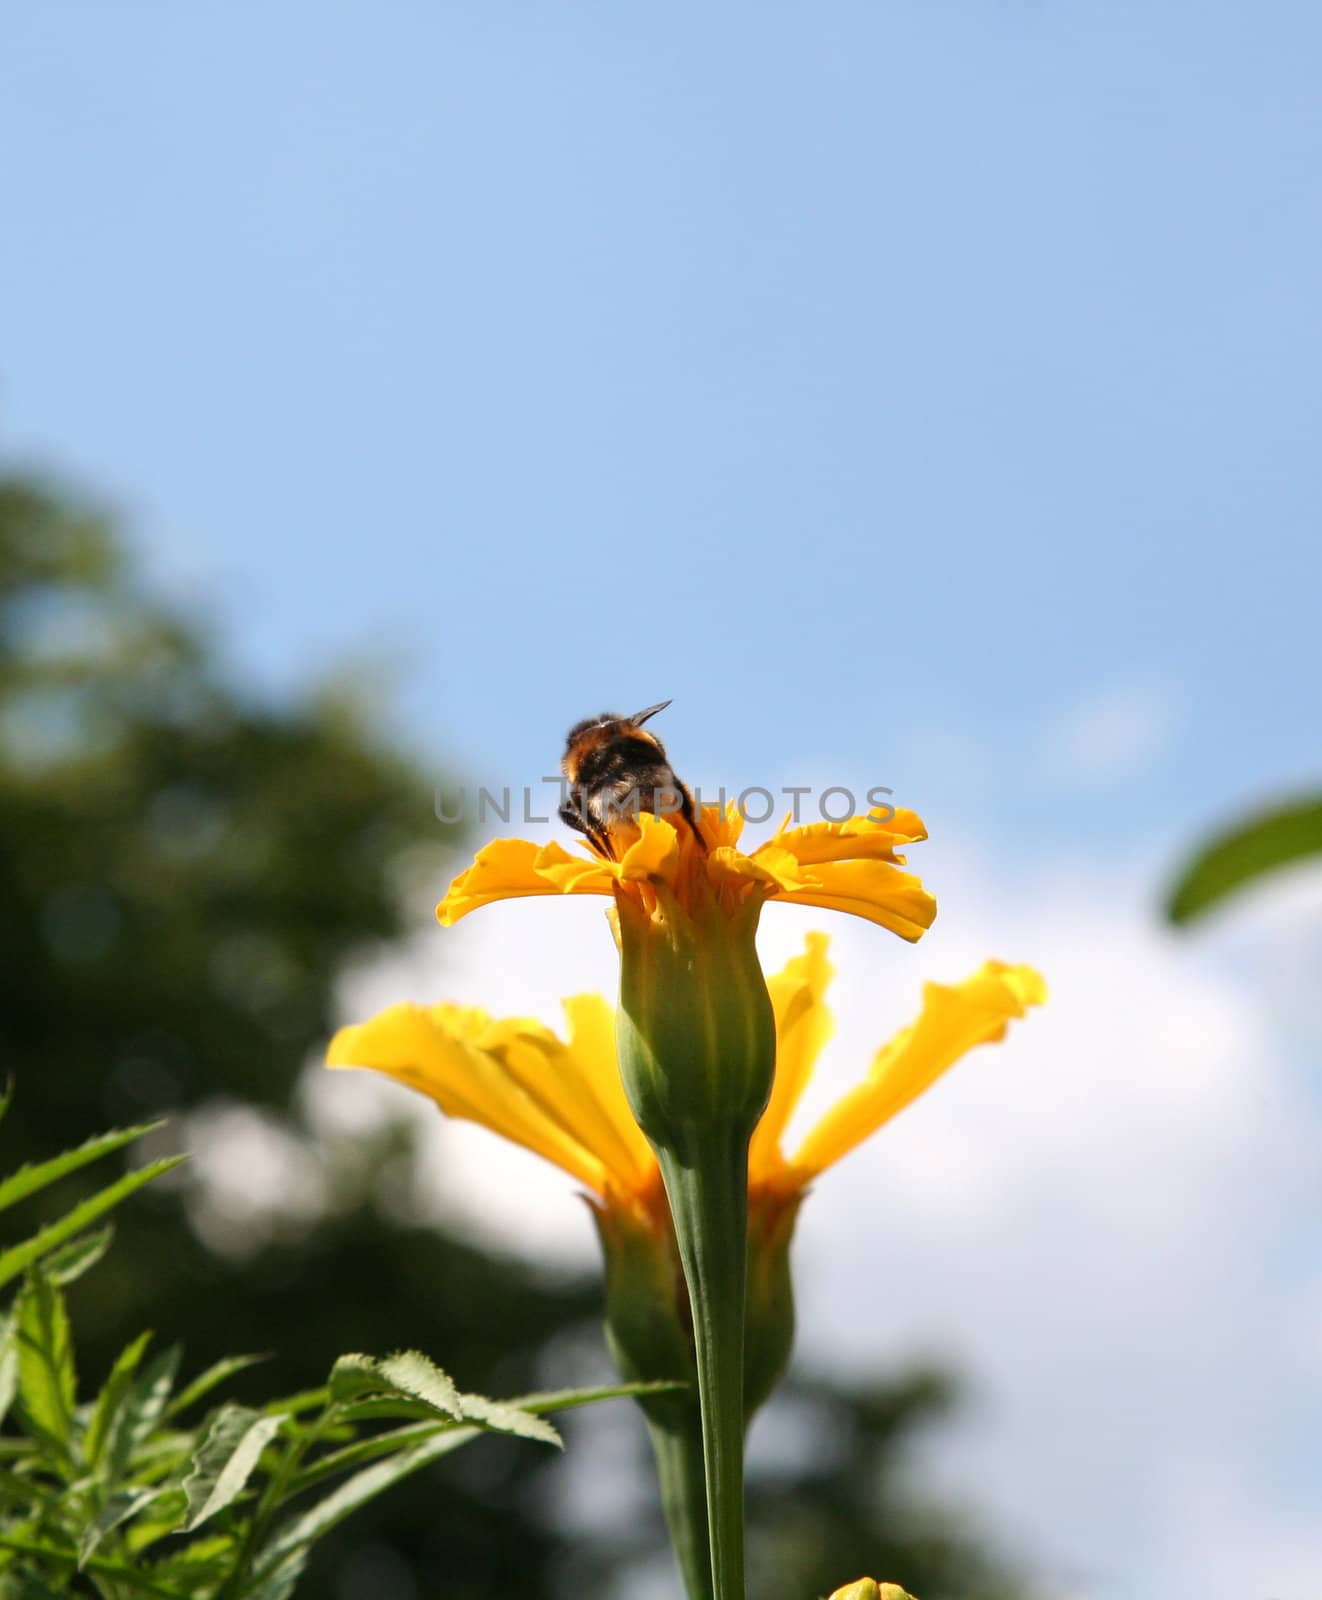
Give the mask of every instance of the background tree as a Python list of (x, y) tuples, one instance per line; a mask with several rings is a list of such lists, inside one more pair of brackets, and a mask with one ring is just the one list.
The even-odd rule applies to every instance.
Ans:
[[(351, 952), (404, 931), (390, 868), (408, 848), (440, 839), (428, 788), (415, 768), (376, 740), (342, 699), (279, 708), (256, 703), (225, 682), (201, 630), (147, 596), (107, 518), (50, 487), (13, 476), (0, 479), (0, 927), (6, 998), (0, 1017), (4, 1061), (18, 1092), (1, 1136), (4, 1164), (55, 1151), (108, 1125), (170, 1115), (175, 1146), (181, 1114), (222, 1103), (260, 1107), (286, 1146), (324, 1163), (293, 1097), (299, 1076), (332, 1028), (333, 979)], [(324, 1179), (325, 1203), (245, 1253), (215, 1254), (188, 1224), (184, 1191), (149, 1194), (119, 1216), (116, 1248), (72, 1296), (84, 1364), (95, 1374), (144, 1326), (183, 1344), (198, 1367), (235, 1350), (271, 1351), (271, 1360), (240, 1381), (250, 1398), (319, 1383), (337, 1353), (413, 1346), (438, 1352), (467, 1385), (488, 1391), (533, 1388), (539, 1347), (594, 1306), (590, 1289), (545, 1283), (434, 1229), (393, 1221), (380, 1206), (377, 1177), (408, 1154), (403, 1123)], [(321, 1552), (305, 1592), (339, 1596), (425, 1593), (422, 1572), (453, 1571), (447, 1594), (544, 1593), (559, 1540), (529, 1513), (532, 1480), (546, 1465), (498, 1442), (476, 1469), (483, 1493), (470, 1493), (475, 1468), (439, 1471), (374, 1504)], [(69, 1204), (68, 1188), (45, 1197), (53, 1215)]]

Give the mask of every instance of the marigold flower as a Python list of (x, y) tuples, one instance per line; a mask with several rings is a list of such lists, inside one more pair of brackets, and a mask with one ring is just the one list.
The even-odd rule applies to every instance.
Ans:
[[(598, 1217), (617, 1218), (619, 1229), (669, 1239), (669, 1224), (657, 1159), (631, 1114), (620, 1080), (612, 1009), (600, 995), (580, 995), (564, 1001), (565, 1038), (535, 1019), (496, 1019), (475, 1006), (399, 1004), (335, 1034), (327, 1056), (329, 1066), (372, 1068), (433, 1099), (446, 1115), (478, 1123), (550, 1161), (583, 1183)], [(810, 1183), (913, 1101), (971, 1048), (1003, 1038), (1009, 1022), (1046, 999), (1045, 983), (1034, 968), (991, 961), (957, 985), (926, 984), (919, 1017), (876, 1052), (866, 1076), (823, 1114), (792, 1152), (785, 1149), (785, 1132), (834, 1025), (824, 997), (832, 975), (824, 933), (809, 933), (804, 951), (768, 981), (776, 1028), (776, 1069), (771, 1099), (752, 1137), (749, 1155), (750, 1254), (749, 1387), (769, 1391), (780, 1370), (754, 1384), (754, 1370), (770, 1362), (757, 1354), (769, 1317), (758, 1306), (784, 1292), (776, 1277), (802, 1196)]]
[[(553, 1162), (586, 1186), (606, 1261), (606, 1333), (619, 1370), (628, 1380), (695, 1380), (692, 1310), (657, 1158), (630, 1111), (620, 1076), (613, 1013), (603, 998), (585, 994), (565, 1001), (565, 1038), (532, 1019), (497, 1020), (476, 1007), (401, 1004), (335, 1034), (327, 1057), (331, 1067), (371, 1067), (432, 1098), (446, 1115), (474, 1121)], [(1003, 1037), (1009, 1020), (1045, 998), (1043, 981), (1031, 968), (990, 962), (960, 985), (927, 985), (920, 1017), (877, 1053), (865, 1078), (824, 1114), (793, 1153), (784, 1151), (785, 1130), (833, 1027), (824, 996), (831, 975), (825, 934), (811, 933), (803, 952), (767, 983), (776, 1034), (774, 1085), (748, 1150), (747, 1271), (742, 1413), (747, 1420), (778, 1384), (793, 1342), (794, 1310), (788, 1251), (806, 1185), (914, 1099), (971, 1047)], [(690, 1597), (713, 1595), (703, 1500), (703, 1464), (693, 1390), (644, 1400), (675, 1549)]]
[(912, 811), (898, 810), (886, 821), (869, 816), (790, 827), (787, 820), (772, 837), (748, 854), (738, 848), (744, 820), (734, 802), (724, 808), (704, 806), (697, 817), (705, 851), (681, 819), (644, 812), (613, 824), (618, 859), (608, 859), (586, 845), (587, 855), (572, 854), (555, 841), (544, 845), (517, 839), (497, 840), (480, 849), (472, 865), (454, 881), (436, 912), (447, 927), (476, 908), (502, 899), (571, 893), (626, 896), (651, 916), (679, 909), (698, 916), (710, 902), (730, 918), (746, 907), (774, 899), (852, 913), (887, 928), (910, 942), (918, 940), (935, 919), (936, 903), (917, 878), (903, 870), (905, 859), (897, 850), (926, 838), (926, 828)]
[[(631, 1116), (619, 1079), (612, 1008), (600, 995), (581, 995), (564, 1000), (565, 1039), (536, 1019), (495, 1019), (480, 1008), (448, 1004), (391, 1006), (367, 1022), (341, 1028), (330, 1043), (327, 1065), (374, 1069), (432, 1098), (447, 1116), (476, 1122), (547, 1159), (583, 1183), (597, 1202), (647, 1215), (654, 1210), (659, 1179), (656, 1157)], [(1009, 1022), (1046, 999), (1045, 982), (1032, 967), (990, 961), (959, 984), (926, 983), (919, 1017), (876, 1052), (865, 1078), (825, 1112), (790, 1155), (783, 1150), (784, 1133), (834, 1025), (824, 997), (832, 975), (825, 933), (809, 933), (804, 951), (768, 981), (776, 1023), (776, 1070), (771, 1100), (753, 1135), (749, 1158), (749, 1194), (788, 1199), (856, 1147), (933, 1084), (946, 1070), (978, 1044), (1002, 1040)]]
[[(926, 835), (910, 811), (781, 829), (749, 854), (738, 848), (743, 822), (738, 806), (707, 807), (692, 821), (644, 811), (619, 819), (575, 856), (558, 845), (503, 839), (484, 848), (437, 907), (444, 925), (493, 900), (538, 894), (591, 893), (609, 896), (622, 965), (613, 1052), (606, 1053), (600, 1008), (580, 1040), (572, 1014), (568, 1044), (533, 1023), (494, 1024), (483, 1014), (448, 1008), (401, 1008), (334, 1041), (330, 1062), (374, 1066), (412, 1082), (452, 1113), (481, 1121), (558, 1162), (593, 1186), (607, 1269), (608, 1330), (622, 1366), (633, 1376), (671, 1376), (693, 1341), (703, 1468), (696, 1471), (695, 1432), (655, 1420), (653, 1431), (673, 1535), (691, 1597), (744, 1600), (743, 1443), (747, 1416), (774, 1386), (788, 1357), (794, 1324), (787, 1249), (804, 1184), (907, 1103), (972, 1044), (1003, 1032), (1007, 1015), (1021, 1013), (1036, 976), (990, 966), (958, 991), (930, 988), (928, 1010), (790, 1159), (779, 1141), (815, 1058), (825, 973), (824, 942), (781, 976), (779, 1009), (760, 967), (754, 940), (763, 903), (780, 899), (854, 913), (913, 942), (931, 925), (937, 907), (897, 849)], [(779, 1033), (785, 1037), (786, 1078), (775, 1081)], [(564, 1084), (576, 1082), (582, 1103), (571, 1105)], [(709, 1537), (709, 1565), (699, 1551), (703, 1532)], [(695, 1497), (705, 1484), (706, 1522)]]

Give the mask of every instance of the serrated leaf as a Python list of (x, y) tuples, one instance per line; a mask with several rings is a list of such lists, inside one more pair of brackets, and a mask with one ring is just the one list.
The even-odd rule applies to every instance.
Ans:
[(181, 1354), (180, 1346), (169, 1346), (156, 1355), (134, 1381), (131, 1392), (120, 1408), (107, 1449), (115, 1464), (111, 1469), (115, 1477), (145, 1444), (160, 1421), (170, 1397)]
[[(215, 1363), (196, 1378), (169, 1404), (164, 1414), (168, 1418), (172, 1418), (196, 1403), (217, 1387), (239, 1372), (271, 1358), (266, 1355), (244, 1355), (225, 1358)], [(288, 1407), (282, 1404), (282, 1408), (288, 1415)]]
[(457, 1420), (463, 1416), (458, 1389), (446, 1373), (418, 1351), (406, 1351), (387, 1356), (377, 1364), (379, 1372), (397, 1391), (428, 1404), (441, 1414)]
[(255, 1579), (264, 1581), (295, 1553), (308, 1547), (355, 1510), (395, 1484), (473, 1439), (481, 1437), (484, 1430), (475, 1426), (456, 1426), (411, 1449), (398, 1452), (386, 1460), (368, 1467), (339, 1486), (308, 1511), (284, 1524), (262, 1550), (254, 1566)]
[(165, 1491), (159, 1488), (141, 1488), (115, 1491), (107, 1499), (99, 1515), (86, 1527), (79, 1547), (78, 1564), (79, 1571), (85, 1567), (103, 1538), (110, 1532), (136, 1515), (147, 1506), (160, 1498)]
[(62, 1287), (74, 1282), (102, 1258), (113, 1240), (113, 1226), (108, 1224), (102, 1228), (89, 1233), (50, 1253), (43, 1263), (46, 1274)]
[(1258, 813), (1229, 827), (1201, 848), (1178, 876), (1168, 897), (1167, 914), (1172, 922), (1183, 923), (1201, 915), (1228, 896), (1269, 873), (1322, 852), (1322, 797), (1311, 795)]
[(465, 1394), (460, 1397), (465, 1420), (479, 1423), (489, 1429), (551, 1444), (559, 1448), (564, 1448), (559, 1433), (551, 1424), (519, 1407), (476, 1394)]
[(447, 1374), (418, 1351), (406, 1351), (393, 1354), (381, 1360), (362, 1355), (349, 1355), (339, 1359), (332, 1370), (329, 1386), (332, 1398), (338, 1401), (392, 1393), (420, 1402), (446, 1418), (457, 1421), (463, 1418), (459, 1392)]
[[(124, 1405), (132, 1391), (133, 1380), (152, 1335), (147, 1331), (122, 1351), (94, 1404), (85, 1437), (84, 1457), (93, 1470), (101, 1465), (114, 1429)], [(127, 1458), (127, 1451), (113, 1453), (117, 1458), (112, 1465), (117, 1469)], [(113, 1469), (110, 1475), (112, 1483), (120, 1474)]]
[(76, 1384), (71, 1333), (65, 1302), (58, 1288), (38, 1269), (32, 1270), (13, 1312), (18, 1353), (18, 1397), (25, 1417), (34, 1430), (68, 1448), (74, 1412)]
[(91, 1224), (155, 1178), (179, 1165), (186, 1157), (178, 1156), (160, 1160), (126, 1174), (119, 1180), (78, 1205), (62, 1219), (41, 1229), (36, 1235), (20, 1244), (0, 1253), (0, 1287), (7, 1283), (45, 1256), (88, 1228)]
[(190, 1532), (233, 1502), (242, 1492), (266, 1447), (275, 1436), (285, 1419), (283, 1415), (266, 1415), (232, 1403), (222, 1408), (213, 1421), (198, 1451), (195, 1465), (182, 1484), (189, 1504), (183, 1531)]
[(0, 1211), (35, 1193), (86, 1165), (131, 1143), (164, 1125), (160, 1121), (112, 1131), (88, 1140), (84, 1144), (43, 1162), (27, 1164), (0, 1183)]

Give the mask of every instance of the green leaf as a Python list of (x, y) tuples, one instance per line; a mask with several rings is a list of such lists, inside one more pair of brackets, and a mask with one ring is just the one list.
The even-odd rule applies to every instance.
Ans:
[[(171, 1393), (180, 1355), (179, 1346), (171, 1346), (156, 1355), (138, 1377), (130, 1374), (133, 1380), (128, 1392), (107, 1420), (105, 1439), (101, 1449), (103, 1476), (109, 1482), (118, 1482), (132, 1467), (136, 1474), (143, 1469), (142, 1455), (156, 1453), (145, 1448), (163, 1413)], [(159, 1441), (168, 1451), (170, 1440)]]
[(74, 1412), (76, 1385), (70, 1324), (61, 1291), (38, 1269), (32, 1270), (13, 1311), (18, 1348), (18, 1395), (24, 1414), (34, 1430), (68, 1449)]
[[(165, 1587), (123, 1563), (92, 1557), (87, 1564), (88, 1571), (117, 1580), (113, 1592), (118, 1595), (123, 1588), (132, 1593), (157, 1597), (161, 1600), (181, 1600), (176, 1591)], [(11, 1549), (23, 1554), (35, 1555), (71, 1568), (77, 1568), (77, 1558), (70, 1550), (35, 1538), (29, 1538), (11, 1529), (0, 1534), (0, 1549)]]
[(43, 1263), (46, 1274), (61, 1286), (66, 1286), (79, 1278), (102, 1258), (113, 1240), (113, 1225), (107, 1224), (102, 1228), (89, 1233), (50, 1253)]
[(534, 1414), (563, 1409), (569, 1409), (613, 1398), (634, 1398), (647, 1395), (681, 1391), (691, 1386), (683, 1381), (660, 1381), (656, 1382), (624, 1383), (613, 1385), (540, 1392), (515, 1397), (504, 1403)]
[(455, 1426), (413, 1448), (402, 1451), (355, 1474), (308, 1511), (284, 1524), (258, 1555), (254, 1570), (255, 1579), (264, 1581), (277, 1571), (290, 1556), (308, 1547), (355, 1510), (398, 1482), (481, 1435), (484, 1430), (475, 1426)]
[(418, 1351), (407, 1351), (391, 1355), (381, 1360), (362, 1355), (352, 1354), (339, 1358), (332, 1370), (329, 1387), (333, 1400), (346, 1401), (370, 1395), (397, 1394), (422, 1403), (441, 1416), (457, 1421), (464, 1417), (459, 1392), (447, 1374)]
[(62, 1219), (42, 1229), (32, 1238), (0, 1254), (0, 1287), (15, 1278), (43, 1256), (56, 1249), (83, 1231), (93, 1222), (155, 1178), (179, 1165), (186, 1157), (178, 1156), (160, 1160), (126, 1174), (116, 1182), (76, 1207)]
[(338, 1403), (334, 1414), (339, 1421), (354, 1424), (367, 1421), (409, 1421), (434, 1422), (441, 1420), (434, 1408), (424, 1402), (397, 1397), (370, 1396), (362, 1400)]
[(188, 1515), (182, 1531), (190, 1532), (230, 1504), (241, 1494), (266, 1447), (278, 1432), (285, 1415), (265, 1415), (231, 1402), (218, 1412), (199, 1448), (194, 1466), (183, 1485), (188, 1500)]
[[(269, 1359), (267, 1355), (242, 1355), (222, 1359), (206, 1370), (196, 1378), (167, 1407), (164, 1414), (168, 1418), (174, 1417), (199, 1401), (238, 1372)], [(289, 1407), (282, 1403), (281, 1409), (288, 1414)]]
[[(51, 1486), (29, 1472), (16, 1472), (0, 1468), (0, 1499), (21, 1514), (29, 1514), (37, 1507), (43, 1507), (57, 1502), (64, 1489)], [(30, 1455), (31, 1446), (29, 1441), (27, 1448)]]
[(4, 1118), (12, 1102), (14, 1090), (13, 1076), (6, 1078), (4, 1089), (0, 1094), (0, 1122)]
[[(156, 1563), (155, 1570), (158, 1575), (167, 1572), (185, 1575), (195, 1583), (198, 1568), (222, 1568), (230, 1564), (236, 1549), (235, 1536), (228, 1532), (193, 1539)], [(180, 1517), (185, 1498), (181, 1491), (168, 1491), (172, 1498), (177, 1496), (180, 1506)]]
[(305, 1568), (307, 1556), (301, 1549), (289, 1557), (259, 1580), (245, 1588), (243, 1600), (288, 1600)]
[(0, 1183), (0, 1210), (3, 1210), (86, 1165), (133, 1142), (163, 1125), (160, 1121), (98, 1135), (82, 1145), (44, 1162), (25, 1165)]
[(391, 1454), (407, 1446), (422, 1442), (457, 1425), (431, 1420), (413, 1423), (351, 1443), (338, 1450), (330, 1451), (297, 1473), (289, 1485), (286, 1498), (293, 1498), (307, 1489), (326, 1479)]
[(12, 1316), (0, 1316), (0, 1424), (4, 1420), (17, 1393), (18, 1369), (17, 1340)]
[[(164, 1485), (159, 1499), (152, 1504), (149, 1516), (140, 1517), (125, 1532), (125, 1544), (134, 1555), (177, 1530), (187, 1511), (187, 1497), (181, 1488)], [(208, 1542), (196, 1540), (171, 1559), (174, 1560)]]
[(1201, 848), (1178, 876), (1167, 900), (1167, 916), (1176, 924), (1186, 923), (1201, 915), (1228, 896), (1269, 873), (1322, 852), (1322, 797), (1312, 795), (1266, 810), (1229, 827)]
[(311, 1410), (323, 1410), (330, 1402), (330, 1392), (328, 1387), (322, 1386), (315, 1389), (302, 1391), (270, 1403), (262, 1409), (269, 1413), (279, 1411), (289, 1415), (299, 1414)]
[[(84, 1454), (88, 1464), (95, 1469), (100, 1466), (122, 1409), (132, 1390), (133, 1380), (152, 1335), (148, 1331), (134, 1341), (120, 1354), (94, 1405), (85, 1437)], [(117, 1467), (128, 1457), (125, 1449), (111, 1453), (118, 1458)], [(110, 1474), (112, 1483), (118, 1476), (118, 1470)]]
[(473, 1394), (463, 1394), (461, 1401), (465, 1420), (476, 1422), (489, 1429), (551, 1444), (559, 1448), (564, 1448), (559, 1434), (552, 1425), (516, 1406)]
[[(368, 1400), (343, 1407), (342, 1414), (356, 1421), (403, 1417), (414, 1419), (405, 1426), (352, 1443), (339, 1450), (325, 1454), (302, 1469), (293, 1480), (288, 1493), (292, 1497), (330, 1477), (384, 1456), (415, 1442), (421, 1442), (448, 1428), (448, 1424), (429, 1419), (427, 1408), (409, 1402)], [(519, 1416), (575, 1407), (603, 1400), (677, 1391), (688, 1387), (682, 1382), (628, 1383), (601, 1387), (569, 1389), (531, 1394), (503, 1403)], [(480, 1397), (460, 1396), (466, 1410), (476, 1409), (469, 1404)]]
[(79, 1549), (78, 1568), (83, 1570), (106, 1534), (138, 1514), (144, 1508), (160, 1498), (165, 1491), (159, 1488), (139, 1488), (115, 1491), (108, 1498), (99, 1515), (85, 1528)]

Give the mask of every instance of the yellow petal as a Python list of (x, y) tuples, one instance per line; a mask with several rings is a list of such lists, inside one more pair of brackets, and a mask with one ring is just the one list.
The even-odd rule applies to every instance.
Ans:
[(874, 857), (903, 864), (904, 857), (895, 855), (896, 847), (922, 841), (927, 838), (926, 825), (911, 811), (897, 810), (894, 817), (882, 823), (867, 816), (850, 818), (842, 822), (823, 822), (779, 830), (772, 843), (788, 851), (804, 864), (828, 861)]
[(708, 872), (717, 880), (742, 880), (772, 885), (774, 893), (780, 890), (794, 890), (802, 885), (803, 877), (796, 857), (786, 851), (778, 849), (773, 842), (762, 846), (749, 857), (732, 847), (724, 846), (711, 850), (707, 859)]
[[(372, 1068), (432, 1098), (447, 1115), (473, 1121), (545, 1157), (601, 1194), (606, 1189), (607, 1169), (601, 1153), (592, 1149), (555, 1101), (528, 1088), (553, 1077), (557, 1066), (566, 1081), (561, 1099), (567, 1106), (576, 1099), (575, 1071), (568, 1051), (550, 1031), (531, 1019), (495, 1024), (478, 1009), (440, 1005), (428, 1008), (405, 1004), (391, 1007), (365, 1023), (340, 1029), (331, 1042), (326, 1062), (331, 1066)], [(544, 1057), (544, 1072), (533, 1058)]]
[(882, 859), (826, 861), (802, 868), (800, 886), (778, 890), (772, 898), (850, 913), (880, 925), (910, 942), (916, 942), (935, 920), (936, 903), (919, 878)]
[(541, 892), (610, 894), (615, 869), (613, 863), (605, 863), (597, 857), (572, 854), (554, 841), (538, 849), (534, 862), (535, 873), (546, 881), (547, 888)]
[(472, 865), (455, 879), (437, 908), (437, 917), (443, 925), (449, 926), (471, 911), (489, 903), (508, 898), (556, 893), (559, 888), (535, 869), (540, 847), (529, 841), (507, 839), (494, 841), (479, 851)]
[(767, 980), (776, 1020), (777, 1043), (775, 1076), (771, 1099), (753, 1135), (749, 1156), (750, 1182), (764, 1181), (785, 1164), (780, 1148), (781, 1138), (814, 1068), (817, 1057), (833, 1030), (833, 1020), (823, 998), (834, 972), (827, 959), (828, 940), (825, 934), (815, 932), (807, 934), (804, 954), (792, 959), (779, 974)]
[(955, 986), (927, 983), (920, 1018), (876, 1054), (866, 1081), (840, 1099), (810, 1132), (792, 1163), (804, 1183), (840, 1159), (931, 1086), (938, 1077), (976, 1045), (1003, 1039), (1009, 1019), (1023, 1016), (1028, 1006), (1045, 1002), (1046, 984), (1033, 968), (988, 961), (975, 975)]
[(679, 833), (672, 821), (641, 812), (636, 820), (640, 836), (626, 849), (619, 865), (619, 877), (626, 882), (647, 881), (658, 878), (673, 882), (680, 857)]
[(629, 1109), (620, 1076), (615, 1038), (615, 1015), (609, 1003), (600, 995), (590, 994), (568, 998), (562, 1002), (569, 1031), (568, 1049), (584, 1093), (591, 1100), (597, 1129), (591, 1147), (600, 1154), (611, 1174), (636, 1193), (650, 1188), (657, 1175), (656, 1157)]

